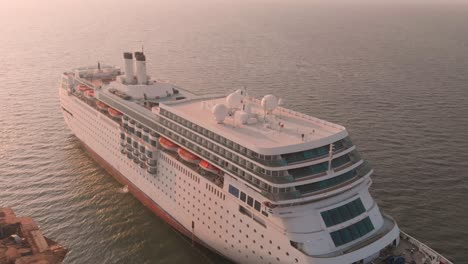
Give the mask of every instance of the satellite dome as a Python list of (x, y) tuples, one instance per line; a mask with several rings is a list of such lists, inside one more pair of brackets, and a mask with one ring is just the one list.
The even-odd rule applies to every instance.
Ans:
[(262, 98), (261, 103), (261, 104), (264, 110), (268, 111), (266, 112), (270, 112), (272, 111), (278, 106), (278, 102), (277, 98), (273, 95), (266, 95)]
[(242, 89), (237, 89), (235, 93), (239, 94), (244, 97), (245, 95), (246, 97), (246, 92), (245, 88), (240, 88)]
[(244, 105), (243, 110), (250, 116), (252, 113), (252, 107), (251, 105), (247, 103), (247, 104)]
[(228, 114), (228, 108), (223, 104), (217, 104), (212, 108), (212, 112), (214, 116), (217, 123), (223, 123), (224, 120)]
[(284, 104), (284, 100), (281, 98), (279, 98), (278, 101), (278, 105), (280, 106)]
[(235, 113), (235, 117), (236, 123), (246, 124), (249, 118), (249, 115), (244, 111), (236, 111)]
[(226, 99), (227, 105), (230, 108), (235, 108), (237, 109), (241, 108), (243, 96), (235, 92), (228, 95)]

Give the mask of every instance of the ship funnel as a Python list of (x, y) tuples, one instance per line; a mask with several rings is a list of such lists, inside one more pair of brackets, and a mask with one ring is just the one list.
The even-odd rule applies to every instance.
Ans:
[(133, 83), (134, 75), (133, 56), (132, 53), (128, 52), (124, 52), (124, 56), (125, 68), (125, 83), (127, 84), (131, 84)]
[(147, 84), (146, 62), (146, 59), (144, 54), (142, 53), (144, 52), (135, 52), (135, 56), (136, 62), (135, 61), (136, 67), (136, 72), (138, 84)]

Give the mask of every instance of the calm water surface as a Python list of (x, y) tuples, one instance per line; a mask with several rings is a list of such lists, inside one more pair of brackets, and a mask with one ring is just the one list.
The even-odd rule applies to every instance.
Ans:
[(251, 93), (260, 96), (270, 92), (283, 98), (287, 106), (346, 126), (362, 154), (375, 168), (372, 192), (382, 209), (396, 218), (401, 228), (458, 263), (468, 262), (468, 5), (368, 4), (327, 5), (300, 1), (249, 0), (239, 1), (177, 1), (169, 5), (163, 1), (57, 1), (0, 1), (0, 206), (12, 206), (19, 214), (32, 216), (40, 223), (45, 234), (71, 248), (65, 263), (223, 263), (219, 258), (203, 250), (193, 247), (129, 195), (119, 192), (120, 186), (86, 154), (77, 140), (66, 127), (59, 106), (57, 84), (61, 72), (74, 66), (92, 64), (98, 61), (121, 65), (121, 51), (138, 49), (143, 42), (147, 54), (149, 73), (199, 93), (228, 92), (245, 85)]

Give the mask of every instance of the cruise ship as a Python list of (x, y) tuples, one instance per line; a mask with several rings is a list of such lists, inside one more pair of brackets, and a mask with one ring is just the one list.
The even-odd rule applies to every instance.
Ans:
[(361, 158), (344, 127), (283, 107), (283, 100), (270, 94), (260, 98), (249, 95), (245, 89), (239, 89), (227, 95), (197, 95), (170, 83), (147, 76), (145, 54), (141, 52), (124, 52), (124, 68), (101, 64), (85, 67), (79, 67), (62, 73), (59, 90), (61, 108), (67, 125), (88, 152), (91, 157), (149, 209), (192, 242), (203, 246), (236, 263), (298, 263), (331, 264), (384, 263), (447, 264), (451, 262), (421, 242), (401, 231), (394, 219), (382, 212), (369, 193), (373, 168)]

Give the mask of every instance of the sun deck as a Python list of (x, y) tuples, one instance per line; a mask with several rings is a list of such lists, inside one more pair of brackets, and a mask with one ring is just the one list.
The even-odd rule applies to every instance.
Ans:
[(226, 102), (225, 97), (200, 97), (190, 100), (183, 100), (161, 104), (161, 108), (173, 113), (191, 122), (199, 125), (215, 133), (232, 141), (245, 146), (261, 154), (269, 155), (270, 154), (287, 153), (305, 150), (332, 143), (346, 136), (347, 133), (344, 127), (278, 106), (272, 113), (266, 115), (261, 105), (259, 100), (252, 97), (245, 97), (243, 103), (250, 106), (251, 112), (252, 122), (243, 124), (232, 115), (225, 118), (224, 123), (218, 123), (215, 119), (212, 113), (212, 108), (217, 104), (222, 104)]

